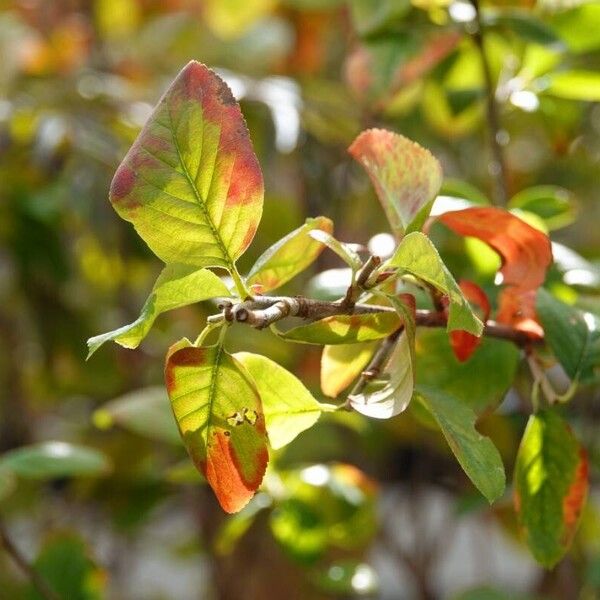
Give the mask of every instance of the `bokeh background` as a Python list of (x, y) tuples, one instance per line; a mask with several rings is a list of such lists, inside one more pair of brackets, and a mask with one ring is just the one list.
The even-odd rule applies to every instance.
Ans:
[[(86, 338), (134, 320), (162, 266), (128, 225), (115, 215), (106, 197), (111, 177), (163, 90), (189, 59), (200, 60), (220, 72), (241, 102), (266, 181), (264, 220), (242, 264), (243, 272), (264, 249), (309, 217), (323, 214), (335, 220), (337, 237), (381, 250), (387, 225), (366, 176), (345, 150), (362, 128), (386, 126), (429, 148), (442, 162), (447, 179), (442, 195), (482, 203), (498, 200), (497, 167), (490, 159), (490, 135), (494, 135), (504, 155), (508, 196), (552, 235), (557, 263), (549, 277), (555, 292), (568, 301), (600, 314), (600, 207), (600, 5), (576, 0), (494, 1), (478, 6), (459, 0), (0, 0), (0, 453), (23, 447), (21, 476), (15, 481), (0, 469), (0, 520), (4, 531), (65, 599), (186, 600), (205, 598), (257, 600), (345, 598), (498, 600), (520, 598), (600, 598), (600, 519), (598, 489), (600, 395), (597, 388), (582, 390), (568, 407), (570, 421), (592, 456), (592, 494), (571, 553), (551, 572), (538, 567), (518, 539), (509, 493), (491, 509), (470, 485), (438, 435), (409, 413), (384, 424), (351, 414), (329, 415), (278, 454), (264, 490), (240, 516), (226, 517), (185, 458), (162, 386), (163, 353), (174, 340), (200, 332), (211, 305), (192, 306), (163, 316), (137, 352), (109, 344), (86, 363)], [(529, 407), (527, 372), (519, 366), (514, 385), (497, 412), (481, 419), (480, 426), (498, 445), (510, 475)], [(233, 329), (228, 344), (277, 358), (319, 395), (319, 348), (285, 344), (269, 333)], [(436, 240), (452, 269), (492, 287), (497, 259), (479, 245), (438, 232)], [(313, 269), (288, 286), (288, 292), (334, 297), (340, 293), (338, 271), (314, 278), (317, 272), (341, 267), (334, 254), (324, 253)], [(79, 477), (40, 477), (38, 443), (49, 441), (55, 455), (76, 443)], [(41, 598), (7, 554), (0, 552), (0, 599), (8, 600)], [(485, 49), (501, 124), (492, 134), (486, 116), (486, 86), (477, 39), (476, 18), (482, 21)], [(468, 386), (469, 367), (458, 369), (447, 357), (441, 366), (432, 361), (431, 370)], [(503, 382), (484, 393), (504, 395)]]

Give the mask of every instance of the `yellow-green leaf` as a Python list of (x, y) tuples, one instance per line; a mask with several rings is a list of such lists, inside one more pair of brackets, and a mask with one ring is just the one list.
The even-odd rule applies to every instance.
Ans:
[(114, 341), (126, 348), (137, 348), (150, 330), (156, 318), (162, 313), (194, 303), (220, 296), (229, 296), (230, 292), (220, 278), (207, 269), (199, 269), (190, 265), (172, 264), (166, 266), (157, 279), (150, 295), (142, 308), (140, 315), (134, 322), (107, 333), (90, 338), (87, 343), (89, 349), (88, 358), (102, 345), (108, 341)]
[(330, 219), (321, 216), (314, 218), (308, 218), (304, 224), (287, 235), (265, 251), (257, 260), (247, 277), (247, 284), (260, 286), (264, 292), (278, 288), (307, 268), (319, 255), (325, 247), (321, 242), (310, 237), (309, 232), (318, 229), (329, 233), (333, 232), (333, 225)]
[(400, 326), (401, 320), (395, 312), (379, 312), (377, 313), (369, 313), (349, 315), (338, 315), (325, 318), (306, 325), (296, 327), (284, 332), (275, 330), (279, 336), (288, 341), (323, 345), (346, 344), (370, 341), (383, 338), (392, 333)]
[(314, 425), (323, 411), (337, 410), (334, 405), (322, 404), (317, 401), (299, 379), (291, 373), (270, 359), (261, 355), (241, 351), (233, 356), (246, 368), (254, 381), (262, 402), (270, 444), (274, 449), (278, 449), (290, 443), (298, 434)]
[(376, 347), (376, 342), (367, 342), (362, 344), (334, 345), (324, 347), (321, 359), (320, 381), (322, 392), (327, 396), (334, 398), (350, 385), (354, 379), (358, 377), (371, 358)]
[(219, 345), (208, 347), (197, 347), (184, 339), (171, 347), (167, 355), (165, 371), (166, 386), (182, 439), (195, 465), (203, 473), (225, 512), (237, 512), (246, 505), (261, 484), (268, 461), (267, 438), (264, 415), (259, 395), (251, 378), (239, 363)]
[(237, 278), (234, 263), (251, 242), (261, 217), (263, 198), (263, 177), (240, 109), (227, 85), (212, 70), (192, 60), (180, 73), (167, 90), (119, 167), (111, 184), (110, 199), (116, 211), (126, 220), (131, 221), (140, 235), (157, 256), (167, 263), (180, 263), (199, 267), (216, 266), (227, 268)]

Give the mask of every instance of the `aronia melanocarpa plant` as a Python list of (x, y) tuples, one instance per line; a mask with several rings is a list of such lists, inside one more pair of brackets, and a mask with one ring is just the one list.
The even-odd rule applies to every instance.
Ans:
[[(212, 70), (197, 62), (190, 62), (170, 85), (115, 174), (110, 190), (110, 201), (119, 215), (130, 223), (165, 266), (135, 322), (88, 340), (90, 355), (109, 339), (129, 349), (138, 347), (159, 313), (209, 299), (218, 299), (218, 309), (194, 341), (182, 339), (168, 349), (165, 367), (166, 387), (184, 445), (226, 512), (234, 513), (244, 507), (260, 486), (269, 460), (269, 446), (280, 449), (317, 421), (323, 411), (352, 410), (377, 419), (393, 418), (414, 402), (436, 422), (465, 473), (491, 504), (505, 493), (505, 469), (494, 443), (475, 429), (477, 412), (433, 379), (416, 375), (436, 368), (429, 356), (417, 357), (414, 340), (418, 328), (445, 328), (458, 363), (476, 359), (483, 337), (505, 339), (515, 357), (527, 360), (533, 376), (532, 412), (514, 466), (513, 496), (521, 528), (534, 555), (543, 565), (553, 566), (567, 550), (577, 527), (588, 486), (586, 454), (557, 408), (579, 384), (586, 384), (598, 376), (597, 322), (562, 303), (541, 287), (552, 258), (550, 241), (545, 234), (509, 212), (490, 206), (476, 206), (429, 216), (443, 179), (440, 164), (427, 150), (399, 134), (377, 128), (362, 132), (348, 150), (367, 171), (398, 243), (391, 257), (367, 256), (333, 237), (333, 223), (325, 215), (311, 218), (264, 252), (244, 277), (235, 264), (253, 240), (263, 212), (263, 177), (239, 106), (227, 85)], [(227, 331), (233, 325), (270, 329), (289, 342), (323, 345), (321, 391), (336, 402), (319, 403), (297, 377), (266, 356), (247, 352), (227, 352)], [(482, 289), (472, 281), (456, 282), (426, 232), (435, 220), (458, 235), (479, 238), (501, 256), (502, 286), (495, 309)], [(273, 295), (274, 291), (313, 263), (326, 247), (348, 265), (347, 293), (335, 301)], [(568, 394), (554, 392), (544, 372), (550, 349), (574, 384)], [(411, 288), (425, 290), (430, 299), (429, 308), (417, 307)], [(300, 325), (284, 327), (292, 316)]]

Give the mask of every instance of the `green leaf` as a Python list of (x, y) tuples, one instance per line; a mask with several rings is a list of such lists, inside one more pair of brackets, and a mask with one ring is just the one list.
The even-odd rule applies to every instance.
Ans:
[(311, 265), (325, 247), (322, 243), (310, 237), (309, 233), (317, 229), (332, 233), (333, 225), (331, 221), (325, 217), (308, 218), (305, 224), (291, 232), (268, 249), (259, 257), (248, 275), (247, 280), (247, 285), (260, 285), (265, 292), (278, 288)]
[(406, 232), (420, 229), (428, 215), (436, 195), (442, 183), (443, 176), (440, 164), (430, 152), (407, 138), (389, 131), (380, 129), (369, 129), (360, 134), (349, 148), (349, 152), (365, 169), (371, 179), (389, 222), (393, 233), (399, 238)]
[(552, 73), (544, 77), (544, 92), (551, 95), (566, 99), (588, 101), (593, 102), (600, 101), (600, 73), (593, 71), (573, 70)]
[(597, 34), (600, 29), (600, 5), (595, 2), (589, 2), (579, 6), (574, 6), (569, 10), (563, 10), (555, 12), (550, 18), (550, 22), (553, 28), (568, 46), (571, 53), (578, 54), (590, 52), (600, 48), (600, 36)]
[(510, 342), (484, 337), (476, 350), (466, 362), (460, 362), (453, 353), (447, 333), (438, 329), (423, 329), (418, 332), (416, 347), (417, 383), (440, 390), (452, 396), (475, 411), (480, 412), (498, 405), (512, 384), (516, 374), (520, 354), (518, 349)]
[(520, 209), (536, 215), (542, 219), (549, 231), (561, 228), (573, 223), (577, 215), (577, 210), (572, 197), (569, 191), (563, 188), (556, 186), (535, 186), (523, 190), (511, 198), (508, 205), (509, 209)]
[(423, 234), (419, 232), (414, 232), (407, 235), (402, 241), (393, 255), (384, 267), (397, 267), (403, 272), (408, 273), (433, 286), (449, 298), (449, 313), (447, 327), (448, 331), (463, 330), (478, 336), (482, 335), (483, 323), (477, 318), (453, 277), (443, 262), (433, 243)]
[(561, 39), (551, 27), (533, 15), (528, 11), (512, 9), (505, 9), (501, 11), (488, 9), (482, 12), (482, 22), (485, 27), (499, 27), (515, 33), (524, 40), (543, 45), (550, 45), (559, 48), (564, 45)]
[(473, 483), (486, 498), (491, 503), (501, 497), (505, 488), (505, 476), (504, 467), (499, 453), (490, 439), (481, 435), (475, 428), (476, 414), (461, 402), (445, 392), (426, 386), (418, 385), (416, 389), (418, 393), (418, 398), (438, 424), (452, 451), (463, 469)]
[(325, 245), (334, 252), (350, 267), (355, 271), (361, 267), (362, 263), (360, 257), (349, 244), (341, 242), (325, 231), (316, 229), (308, 233), (311, 237)]
[(333, 411), (337, 408), (333, 405), (319, 403), (299, 380), (291, 373), (270, 359), (261, 355), (245, 352), (235, 353), (234, 358), (244, 366), (254, 381), (262, 402), (270, 445), (276, 450), (288, 444), (301, 433), (315, 424), (323, 411)]
[(375, 389), (369, 386), (362, 393), (348, 397), (351, 405), (354, 410), (372, 418), (387, 419), (397, 415), (406, 410), (411, 400), (414, 386), (413, 364), (411, 357), (411, 343), (409, 333), (404, 330), (397, 342), (386, 369), (389, 373), (389, 380)]
[(516, 510), (525, 539), (534, 556), (540, 563), (549, 568), (553, 566), (564, 556), (570, 545), (579, 523), (581, 511), (586, 499), (588, 488), (588, 465), (586, 453), (581, 447), (567, 424), (555, 411), (545, 410), (531, 416), (521, 442), (516, 461), (514, 477), (514, 497)]
[(131, 392), (113, 400), (104, 405), (94, 413), (93, 420), (97, 427), (104, 429), (116, 425), (153, 440), (180, 445), (180, 436), (171, 410), (168, 396), (163, 386), (145, 388)]
[(198, 269), (189, 265), (171, 264), (163, 269), (141, 311), (140, 315), (134, 322), (107, 333), (90, 338), (87, 343), (89, 348), (88, 359), (101, 346), (108, 341), (114, 341), (126, 348), (137, 348), (150, 330), (156, 318), (162, 313), (191, 304), (219, 296), (229, 296), (230, 292), (220, 278), (207, 269)]
[(267, 438), (264, 415), (259, 395), (251, 378), (239, 363), (219, 345), (208, 347), (195, 347), (188, 340), (183, 339), (171, 347), (167, 355), (165, 374), (167, 390), (182, 439), (195, 465), (203, 474), (214, 491), (223, 509), (227, 512), (237, 512), (246, 505), (261, 484), (268, 461)]
[[(107, 574), (94, 563), (90, 556), (89, 550), (84, 541), (74, 534), (70, 533), (54, 534), (46, 540), (33, 566), (36, 572), (40, 574), (57, 596), (57, 598), (72, 600), (100, 600), (106, 597), (106, 590)], [(47, 600), (47, 596), (41, 596), (34, 586), (29, 586), (26, 596), (27, 600)]]
[(286, 340), (296, 342), (322, 345), (349, 344), (370, 341), (383, 338), (395, 331), (401, 324), (399, 317), (394, 312), (380, 312), (360, 314), (331, 316), (306, 325), (296, 327), (284, 332), (274, 329), (278, 336)]
[(98, 450), (61, 441), (49, 441), (18, 448), (4, 454), (0, 460), (0, 467), (7, 468), (20, 477), (28, 479), (50, 479), (66, 477), (104, 476), (111, 470), (111, 465), (107, 457)]
[(367, 342), (362, 344), (334, 345), (324, 347), (321, 359), (320, 379), (322, 392), (327, 396), (334, 398), (350, 385), (354, 379), (358, 377), (371, 358), (376, 347), (376, 342)]
[(261, 217), (263, 198), (263, 179), (240, 108), (226, 84), (212, 70), (192, 60), (180, 73), (167, 90), (119, 167), (111, 184), (110, 200), (121, 217), (133, 223), (136, 230), (157, 256), (167, 263), (189, 264), (199, 267), (223, 267), (229, 270), (236, 281), (240, 294), (244, 291), (234, 263), (251, 242)]
[(585, 384), (597, 381), (600, 375), (600, 318), (590, 313), (583, 313), (577, 309), (562, 302), (555, 298), (545, 289), (541, 288), (537, 292), (536, 307), (537, 313), (544, 329), (546, 340), (555, 355), (571, 379)]

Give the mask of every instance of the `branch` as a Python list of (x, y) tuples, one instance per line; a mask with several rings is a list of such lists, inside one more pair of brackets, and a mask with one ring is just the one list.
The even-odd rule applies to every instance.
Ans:
[(28, 578), (39, 594), (45, 600), (60, 600), (59, 596), (50, 588), (47, 582), (34, 568), (13, 543), (5, 528), (4, 524), (0, 521), (0, 545), (3, 546), (7, 553), (24, 574)]
[[(258, 329), (262, 329), (287, 317), (297, 317), (311, 322), (336, 315), (367, 314), (386, 312), (396, 312), (392, 307), (357, 303), (350, 307), (344, 304), (344, 300), (326, 301), (300, 297), (274, 296), (254, 296), (233, 306), (230, 301), (221, 303), (222, 313), (208, 318), (209, 322), (234, 321), (246, 324)], [(522, 348), (526, 348), (541, 343), (539, 337), (489, 319), (485, 324), (483, 335), (490, 337), (507, 340)], [(445, 312), (437, 310), (416, 310), (416, 325), (424, 327), (447, 327), (447, 318)]]
[(503, 152), (499, 139), (501, 130), (498, 107), (496, 100), (495, 89), (490, 66), (485, 50), (483, 28), (480, 11), (479, 0), (470, 0), (475, 10), (475, 19), (476, 29), (473, 34), (473, 38), (479, 51), (486, 88), (486, 108), (488, 128), (488, 134), (492, 158), (490, 166), (494, 184), (494, 195), (497, 205), (506, 206), (508, 201), (508, 187), (507, 170)]

